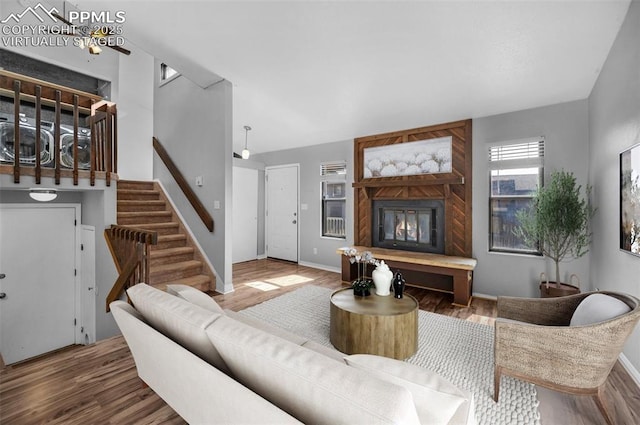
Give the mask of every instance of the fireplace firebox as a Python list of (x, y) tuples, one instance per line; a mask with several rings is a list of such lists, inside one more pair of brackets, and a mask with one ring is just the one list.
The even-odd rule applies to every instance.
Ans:
[(374, 200), (372, 205), (373, 211), (372, 245), (376, 247), (412, 251), (444, 254), (445, 250), (444, 241), (444, 202), (440, 200)]

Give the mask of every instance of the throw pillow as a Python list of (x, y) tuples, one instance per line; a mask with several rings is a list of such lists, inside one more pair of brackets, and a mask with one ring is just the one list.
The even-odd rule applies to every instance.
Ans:
[(197, 289), (187, 285), (181, 284), (168, 284), (166, 287), (166, 292), (190, 302), (212, 312), (223, 314), (223, 310), (215, 301), (212, 297)]
[(223, 315), (217, 313), (213, 313), (187, 301), (164, 292), (143, 283), (139, 283), (128, 289), (127, 293), (135, 308), (144, 318), (146, 322), (157, 330), (195, 354), (224, 372), (228, 372), (226, 365), (205, 333), (205, 328)]
[(359, 354), (344, 357), (345, 362), (350, 366), (364, 371), (383, 380), (406, 388), (411, 392), (419, 418), (421, 423), (434, 425), (441, 424), (449, 424), (460, 406), (467, 401), (463, 392), (441, 376), (427, 369), (398, 360), (375, 355)]
[(610, 295), (596, 293), (588, 296), (580, 302), (574, 313), (570, 322), (570, 326), (583, 326), (605, 321), (615, 318), (632, 310), (626, 303)]

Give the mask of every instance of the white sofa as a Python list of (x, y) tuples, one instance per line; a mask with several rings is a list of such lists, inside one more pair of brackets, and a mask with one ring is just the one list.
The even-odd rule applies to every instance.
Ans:
[(472, 395), (458, 388), (436, 374), (401, 361), (370, 355), (345, 355), (337, 351), (230, 311), (224, 311), (207, 295), (183, 285), (169, 285), (166, 293), (144, 284), (139, 284), (127, 290), (134, 307), (122, 301), (112, 302), (110, 308), (134, 358), (139, 377), (190, 424), (284, 424), (288, 423), (343, 424), (475, 424)]

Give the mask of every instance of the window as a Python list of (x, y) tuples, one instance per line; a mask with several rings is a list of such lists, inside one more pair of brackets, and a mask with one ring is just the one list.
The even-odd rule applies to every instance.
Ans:
[(490, 251), (508, 252), (541, 255), (538, 245), (532, 246), (528, 245), (512, 232), (518, 224), (516, 212), (520, 210), (528, 210), (531, 206), (533, 194), (538, 186), (542, 185), (543, 173), (544, 137), (512, 141), (495, 145), (489, 148), (490, 188), (490, 240), (489, 247)]
[(345, 239), (346, 237), (346, 176), (346, 162), (342, 161), (338, 162), (332, 162), (322, 163), (320, 173), (322, 181), (321, 180), (322, 236)]
[(161, 83), (165, 83), (175, 78), (180, 75), (178, 72), (164, 63), (162, 63), (160, 69), (161, 74), (160, 75), (160, 81)]

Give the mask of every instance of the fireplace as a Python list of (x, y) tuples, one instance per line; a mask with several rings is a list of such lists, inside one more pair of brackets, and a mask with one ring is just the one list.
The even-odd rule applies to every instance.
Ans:
[(373, 226), (372, 233), (372, 245), (376, 247), (413, 251), (445, 254), (444, 237), (445, 230), (444, 221), (444, 202), (440, 200), (374, 200), (372, 207)]

